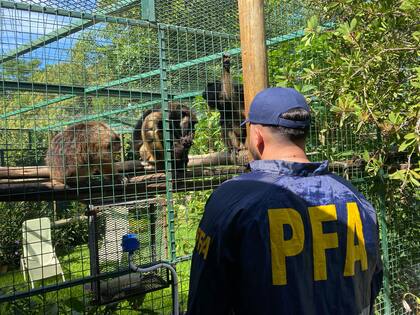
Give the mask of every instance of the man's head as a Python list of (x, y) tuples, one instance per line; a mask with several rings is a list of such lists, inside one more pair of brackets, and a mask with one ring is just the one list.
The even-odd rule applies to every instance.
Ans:
[(258, 93), (252, 102), (247, 120), (245, 122), (250, 122), (250, 128), (249, 149), (254, 159), (280, 159), (301, 161), (306, 159), (304, 152), (305, 139), (309, 131), (310, 123), (310, 110), (303, 95), (291, 88), (269, 88)]

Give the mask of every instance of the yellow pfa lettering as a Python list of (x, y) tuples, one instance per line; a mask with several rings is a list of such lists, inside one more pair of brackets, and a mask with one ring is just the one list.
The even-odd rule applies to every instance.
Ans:
[[(300, 213), (294, 209), (290, 208), (268, 209), (272, 271), (272, 279), (273, 285), (287, 285), (287, 277), (286, 258), (300, 254), (303, 250), (304, 246), (305, 234), (304, 227)], [(308, 209), (309, 217), (312, 233), (313, 251), (312, 255), (314, 268), (313, 273), (315, 281), (327, 280), (328, 276), (327, 267), (326, 250), (329, 249), (339, 248), (338, 232), (324, 233), (323, 226), (325, 222), (337, 221), (337, 213), (336, 206), (332, 204), (310, 207)], [(358, 206), (354, 201), (347, 203), (347, 230), (346, 234), (347, 240), (346, 253), (344, 271), (344, 276), (355, 276), (355, 263), (360, 260), (361, 266), (361, 270), (364, 271), (368, 269), (368, 263), (362, 222)], [(204, 252), (206, 247), (205, 238), (201, 235), (198, 247)], [(284, 233), (286, 224), (291, 229), (292, 235), (290, 239), (286, 239)]]
[(203, 255), (204, 259), (208, 258), (207, 257), (210, 245), (211, 239), (208, 235), (206, 235), (204, 231), (200, 228), (198, 228), (196, 235), (196, 251), (197, 251), (199, 255)]
[[(367, 270), (368, 266), (367, 257), (363, 232), (363, 227), (358, 207), (356, 203), (352, 202), (353, 203), (347, 203), (347, 243), (346, 258), (344, 272), (344, 276), (354, 276), (355, 272), (355, 262), (360, 260), (361, 264), (361, 270)], [(355, 245), (355, 239), (357, 239), (357, 245)]]
[(312, 230), (313, 242), (314, 277), (314, 281), (327, 280), (327, 268), (325, 250), (339, 247), (338, 246), (338, 237), (337, 233), (323, 233), (323, 222), (333, 221), (337, 220), (337, 214), (335, 205), (326, 205), (322, 206), (317, 206), (308, 208)]
[[(304, 244), (304, 228), (301, 216), (296, 210), (289, 208), (283, 208), (279, 209), (269, 209), (268, 212), (270, 235), (270, 240), (272, 263), (272, 277), (273, 285), (287, 285), (286, 266), (286, 257), (295, 256), (299, 254), (303, 250)], [(284, 234), (284, 225), (289, 225), (292, 231), (292, 237), (286, 240)]]

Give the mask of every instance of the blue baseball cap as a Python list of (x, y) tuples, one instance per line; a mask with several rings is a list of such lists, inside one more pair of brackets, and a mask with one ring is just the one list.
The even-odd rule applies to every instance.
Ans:
[(249, 122), (253, 124), (269, 125), (274, 126), (280, 126), (288, 128), (298, 129), (307, 128), (310, 124), (310, 119), (303, 121), (298, 121), (281, 118), (282, 114), (292, 109), (302, 108), (310, 113), (310, 109), (306, 101), (304, 96), (293, 88), (287, 88), (275, 87), (265, 89), (256, 95), (251, 104), (248, 117), (242, 124)]

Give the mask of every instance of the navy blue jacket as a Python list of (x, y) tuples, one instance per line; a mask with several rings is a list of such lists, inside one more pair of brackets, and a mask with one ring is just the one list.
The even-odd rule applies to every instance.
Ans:
[(378, 229), (375, 210), (353, 186), (342, 178), (328, 172), (328, 162), (318, 163), (296, 163), (281, 161), (260, 160), (251, 162), (251, 171), (226, 182), (213, 192), (206, 205), (203, 217), (198, 228), (191, 269), (188, 308), (188, 314), (248, 314), (252, 315), (267, 314), (371, 314), (374, 302), (382, 284), (382, 266), (379, 252)]

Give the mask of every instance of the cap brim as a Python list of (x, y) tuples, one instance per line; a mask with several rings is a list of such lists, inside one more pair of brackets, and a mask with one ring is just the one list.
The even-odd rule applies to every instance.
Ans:
[(249, 119), (247, 119), (240, 124), (241, 127), (245, 125), (245, 124), (249, 122)]

